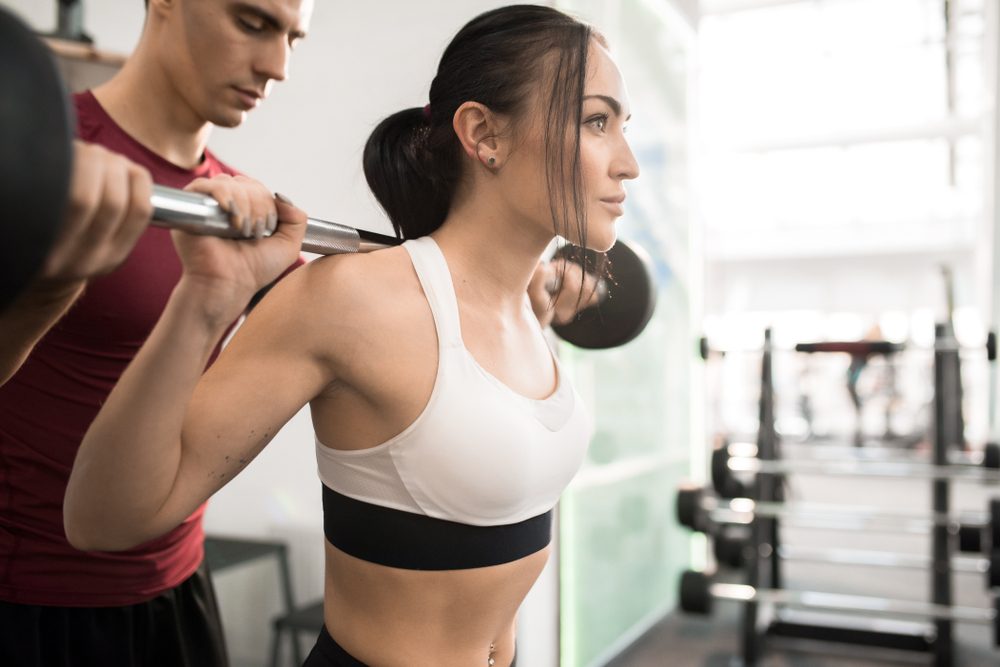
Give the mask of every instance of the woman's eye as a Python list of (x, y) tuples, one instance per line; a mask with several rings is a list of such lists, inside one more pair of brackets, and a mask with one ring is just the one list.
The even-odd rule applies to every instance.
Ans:
[(609, 118), (605, 115), (601, 115), (592, 118), (587, 122), (600, 131), (604, 131), (606, 127)]

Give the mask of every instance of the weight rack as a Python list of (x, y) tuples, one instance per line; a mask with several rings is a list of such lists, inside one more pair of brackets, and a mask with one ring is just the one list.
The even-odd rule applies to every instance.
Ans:
[[(768, 637), (806, 639), (931, 654), (934, 667), (951, 667), (954, 660), (953, 620), (935, 619), (933, 635), (857, 628), (824, 623), (783, 620), (777, 617), (761, 627), (758, 600), (744, 601), (741, 623), (741, 651), (744, 664), (750, 667), (757, 664)], [(936, 326), (934, 351), (933, 448), (932, 463), (939, 466), (949, 465), (949, 449), (963, 440), (960, 368), (960, 355), (950, 324)], [(746, 584), (757, 590), (783, 590), (779, 517), (755, 517), (750, 530), (750, 545), (745, 551)], [(768, 462), (781, 459), (780, 442), (775, 428), (772, 336), (769, 328), (765, 333), (762, 355), (757, 457)], [(947, 525), (936, 525), (931, 530), (930, 577), (930, 602), (953, 609), (952, 570), (952, 539)], [(756, 502), (782, 502), (784, 498), (784, 475), (759, 472), (749, 490), (749, 496)], [(932, 479), (932, 513), (947, 515), (950, 510), (950, 479)], [(799, 352), (820, 352), (826, 350), (797, 346)]]

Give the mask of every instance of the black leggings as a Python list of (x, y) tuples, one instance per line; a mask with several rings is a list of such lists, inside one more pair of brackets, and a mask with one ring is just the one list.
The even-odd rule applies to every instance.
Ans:
[[(364, 663), (358, 660), (351, 655), (333, 639), (324, 625), (319, 636), (316, 644), (301, 667), (369, 667)], [(516, 657), (509, 667), (516, 667)]]
[(316, 644), (304, 662), (302, 667), (369, 667), (364, 663), (358, 660), (351, 655), (336, 642), (328, 632), (324, 624)]
[(146, 602), (120, 607), (61, 607), (0, 602), (0, 665), (24, 667), (225, 667), (229, 664), (212, 584), (203, 563), (195, 574), (178, 586)]

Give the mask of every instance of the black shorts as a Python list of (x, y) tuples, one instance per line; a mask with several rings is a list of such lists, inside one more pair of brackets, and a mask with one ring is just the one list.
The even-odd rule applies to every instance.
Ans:
[[(324, 625), (315, 646), (307, 657), (302, 667), (369, 667), (364, 663), (358, 660), (351, 655), (333, 639)], [(516, 655), (514, 660), (509, 667), (516, 667)]]
[(24, 667), (228, 667), (228, 660), (216, 600), (206, 566), (203, 562), (198, 570), (182, 584), (146, 602), (120, 607), (63, 607), (15, 604), (0, 601), (0, 665)]
[(324, 624), (315, 645), (307, 657), (302, 667), (369, 667), (364, 663), (358, 660), (351, 655), (336, 642), (328, 632)]

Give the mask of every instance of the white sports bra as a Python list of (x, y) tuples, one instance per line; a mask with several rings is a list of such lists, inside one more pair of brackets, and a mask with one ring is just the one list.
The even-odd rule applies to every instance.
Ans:
[[(475, 527), (508, 526), (536, 519), (550, 511), (581, 465), (592, 433), (592, 423), (579, 397), (553, 356), (558, 379), (556, 391), (546, 399), (534, 400), (518, 394), (482, 368), (463, 344), (457, 301), (446, 259), (433, 239), (424, 237), (404, 243), (430, 306), (438, 336), (438, 366), (433, 390), (423, 411), (406, 429), (386, 442), (364, 450), (334, 450), (316, 441), (319, 474), (324, 486), (324, 502), (338, 500), (326, 508), (327, 538), (340, 548), (345, 532), (357, 532), (362, 527), (331, 527), (331, 521), (342, 521), (329, 513), (382, 508)], [(374, 555), (366, 550), (368, 560), (385, 561), (381, 555), (393, 545), (382, 539)], [(358, 536), (347, 535), (346, 544)], [(370, 515), (365, 524), (373, 528)]]

